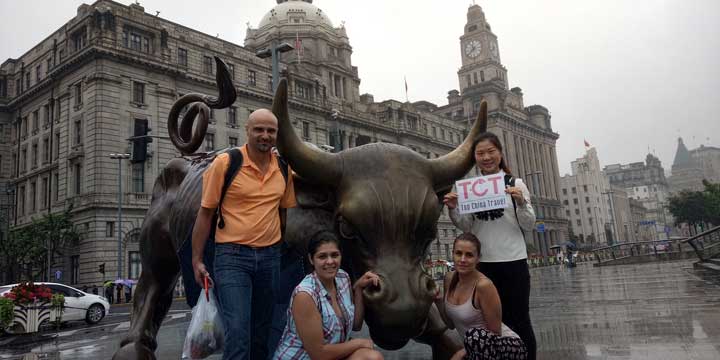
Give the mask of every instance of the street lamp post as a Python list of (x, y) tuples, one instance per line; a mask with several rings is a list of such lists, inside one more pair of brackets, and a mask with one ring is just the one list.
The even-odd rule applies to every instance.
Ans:
[(287, 43), (278, 44), (277, 40), (273, 40), (269, 48), (264, 49), (256, 52), (256, 56), (263, 59), (270, 57), (271, 58), (272, 80), (272, 87), (271, 91), (275, 93), (279, 79), (279, 54), (290, 51), (294, 49), (294, 47)]
[(117, 232), (118, 238), (117, 261), (117, 279), (122, 279), (122, 235), (121, 231), (122, 227), (122, 159), (129, 159), (131, 155), (126, 153), (112, 153), (108, 155), (112, 159), (118, 159), (118, 221)]

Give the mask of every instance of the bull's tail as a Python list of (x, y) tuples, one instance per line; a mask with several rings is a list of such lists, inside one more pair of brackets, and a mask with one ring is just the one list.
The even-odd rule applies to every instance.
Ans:
[[(170, 139), (179, 151), (184, 155), (189, 155), (194, 153), (203, 143), (209, 121), (210, 109), (221, 109), (230, 107), (235, 101), (237, 97), (237, 93), (230, 74), (226, 65), (219, 57), (215, 56), (215, 60), (217, 68), (216, 77), (216, 81), (219, 92), (218, 98), (213, 97), (196, 93), (191, 93), (183, 96), (174, 103), (168, 117), (168, 131)], [(178, 121), (181, 111), (187, 106), (189, 106), (184, 116), (178, 129)], [(194, 133), (192, 128), (196, 117), (199, 115), (199, 120)]]

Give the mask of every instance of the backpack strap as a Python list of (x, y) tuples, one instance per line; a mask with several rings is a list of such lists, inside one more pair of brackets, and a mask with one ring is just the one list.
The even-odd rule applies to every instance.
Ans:
[(221, 191), (220, 200), (217, 207), (216, 212), (218, 220), (217, 225), (218, 228), (223, 229), (225, 225), (224, 219), (222, 213), (222, 204), (225, 196), (234, 178), (239, 170), (242, 166), (243, 162), (243, 157), (242, 153), (239, 148), (235, 147), (228, 152), (230, 158), (230, 162), (227, 169), (222, 189)]
[[(515, 186), (516, 178), (509, 174), (505, 174), (504, 181), (506, 186), (514, 187)], [(517, 207), (515, 199), (511, 196), (511, 200), (513, 205), (514, 211), (516, 217), (516, 221), (518, 221), (518, 225), (523, 236), (524, 238), (525, 234), (524, 231), (520, 225), (519, 220), (517, 213)]]
[(277, 155), (278, 164), (286, 184), (288, 183), (289, 171), (289, 165), (287, 161), (280, 155)]
[[(277, 157), (279, 167), (284, 179), (286, 187), (287, 187), (289, 176), (291, 176), (289, 172), (289, 164), (282, 156), (278, 154)], [(281, 239), (284, 238), (285, 228), (286, 227), (287, 209), (279, 208), (279, 212), (281, 232)]]

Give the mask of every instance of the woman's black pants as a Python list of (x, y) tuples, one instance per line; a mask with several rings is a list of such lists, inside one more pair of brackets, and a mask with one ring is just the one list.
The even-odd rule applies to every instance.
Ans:
[(533, 360), (536, 358), (536, 341), (529, 313), (530, 275), (526, 259), (522, 259), (517, 261), (492, 263), (482, 262), (479, 265), (479, 270), (492, 281), (497, 289), (501, 301), (502, 309), (502, 322), (518, 334), (527, 347), (528, 359)]

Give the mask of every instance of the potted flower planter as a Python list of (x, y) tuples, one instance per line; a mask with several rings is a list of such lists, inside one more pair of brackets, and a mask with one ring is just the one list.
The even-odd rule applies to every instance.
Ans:
[[(44, 323), (59, 322), (61, 319), (64, 306), (64, 296), (57, 294), (53, 295), (48, 287), (40, 285), (35, 285), (31, 283), (21, 283), (13, 288), (0, 302), (0, 328), (4, 328), (6, 332), (13, 334), (32, 333), (38, 331)], [(8, 312), (12, 306), (12, 315)]]

